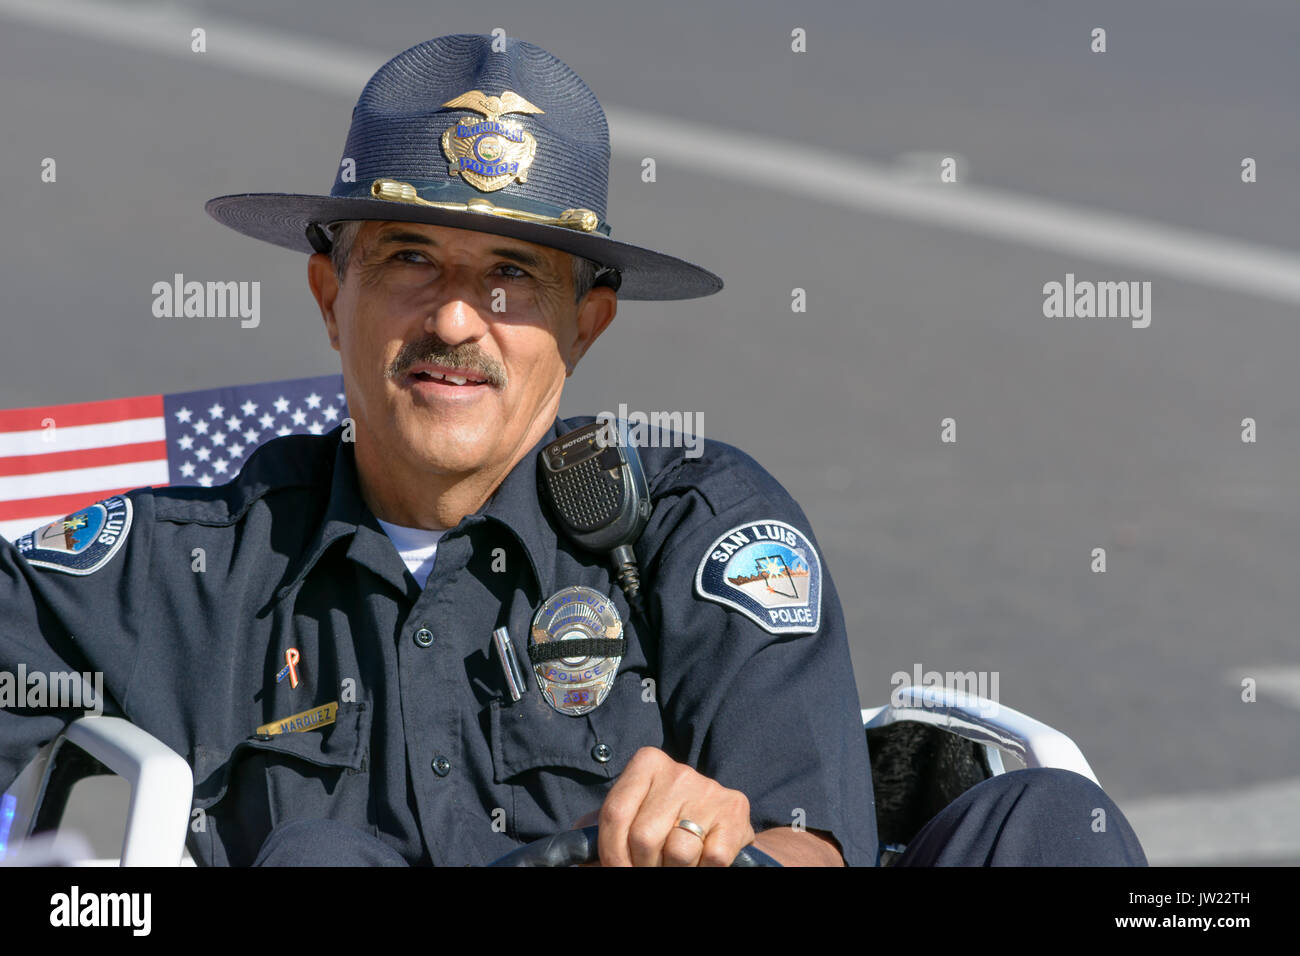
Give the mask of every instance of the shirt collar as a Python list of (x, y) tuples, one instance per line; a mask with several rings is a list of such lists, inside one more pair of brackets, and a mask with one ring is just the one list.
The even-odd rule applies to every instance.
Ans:
[[(302, 581), (329, 547), (344, 537), (353, 536), (347, 555), (384, 577), (400, 580), (404, 568), (393, 546), (362, 499), (352, 443), (341, 441), (341, 429), (336, 428), (328, 437), (336, 442), (328, 500), (319, 526), (288, 582), (276, 592), (276, 600), (282, 599)], [(538, 494), (537, 455), (541, 448), (569, 430), (562, 419), (557, 418), (544, 436), (516, 464), (481, 510), (464, 518), (458, 527), (464, 529), (489, 521), (501, 525), (512, 533), (527, 555), (543, 598), (554, 590), (557, 532)], [(387, 545), (386, 550), (372, 547), (375, 535)]]
[(308, 547), (303, 551), (295, 569), (288, 581), (276, 591), (275, 600), (280, 600), (296, 588), (316, 564), (327, 549), (337, 541), (354, 533), (370, 514), (361, 498), (351, 444), (341, 440), (342, 427), (332, 431), (326, 438), (335, 442), (335, 452), (331, 471), (329, 495), (323, 516)]
[(547, 506), (540, 500), (538, 482), (538, 454), (541, 449), (569, 430), (564, 421), (557, 418), (550, 429), (513, 468), (481, 511), (466, 518), (463, 525), (476, 521), (489, 520), (506, 527), (515, 537), (528, 557), (539, 588), (539, 599), (543, 599), (555, 591), (555, 571), (558, 536)]

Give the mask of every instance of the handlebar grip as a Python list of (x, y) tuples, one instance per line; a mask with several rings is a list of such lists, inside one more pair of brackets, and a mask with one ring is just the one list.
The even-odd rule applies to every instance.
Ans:
[[(565, 867), (594, 862), (599, 859), (598, 844), (598, 826), (593, 826), (567, 831), (534, 842), (519, 848), (493, 862), (489, 866), (518, 867)], [(733, 862), (731, 867), (778, 867), (782, 865), (769, 855), (752, 845), (742, 849)]]

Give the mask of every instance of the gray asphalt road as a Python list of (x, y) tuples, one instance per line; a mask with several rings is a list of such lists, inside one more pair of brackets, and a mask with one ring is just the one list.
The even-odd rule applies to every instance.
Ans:
[[(759, 185), (719, 163), (659, 162), (657, 183), (641, 182), (641, 152), (616, 152), (609, 213), (617, 235), (703, 263), (728, 281), (718, 297), (685, 303), (628, 303), (571, 381), (562, 411), (673, 410), (702, 414), (705, 435), (741, 446), (769, 468), (803, 504), (843, 597), (863, 705), (886, 702), (895, 670), (997, 670), (1002, 701), (1070, 733), (1121, 807), (1166, 798), (1230, 792), (1300, 777), (1297, 696), (1284, 693), (1300, 662), (1296, 639), (1300, 450), (1297, 303), (1170, 274), (844, 206), (853, 166), (811, 198), (778, 179)], [(914, 150), (962, 157), (957, 188), (988, 186), (1057, 202), (1066, 231), (1074, 210), (1106, 210), (1206, 236), (1245, 240), (1300, 255), (1300, 152), (1294, 114), (1300, 10), (1287, 2), (1062, 4), (926, 2), (889, 4), (657, 3), (612, 13), (604, 3), (477, 3), (472, 10), (396, 0), (368, 4), (234, 1), (169, 5), (195, 21), (232, 21), (384, 58), (427, 36), (500, 27), (555, 51), (587, 79), (605, 104), (711, 126), (710, 147), (725, 147), (737, 131), (761, 138), (799, 183), (804, 159), (832, 154), (883, 166)], [(0, 407), (47, 404), (319, 374), (337, 369), (305, 284), (305, 258), (229, 233), (201, 212), (206, 198), (239, 191), (327, 191), (356, 96), (334, 92), (324, 56), (321, 82), (278, 80), (192, 56), (168, 56), (77, 24), (57, 28), (10, 17), (0, 7), (0, 318), (4, 330)], [(150, 287), (178, 272), (199, 280), (260, 280), (263, 324), (153, 318)], [(1151, 282), (1152, 326), (1135, 330), (1126, 320), (1044, 318), (1043, 283), (1078, 278)], [(1250, 860), (1300, 859), (1300, 811), (1247, 802), (1242, 813), (1269, 812), (1276, 839)], [(1108, 52), (1089, 53), (1089, 30), (1106, 27)], [(1241, 701), (1241, 676), (1259, 681), (1259, 701)], [(41, 183), (40, 161), (57, 158), (58, 183)], [(790, 53), (792, 28), (808, 30), (808, 52)], [(1241, 183), (1240, 161), (1256, 158), (1259, 182)], [(1239, 440), (1244, 417), (1258, 420), (1258, 442)], [(807, 313), (791, 313), (792, 288), (807, 290)], [(941, 420), (956, 419), (956, 443), (940, 442)], [(1089, 569), (1097, 547), (1108, 551), (1104, 575)], [(1207, 846), (1198, 859), (1231, 859), (1221, 846)]]

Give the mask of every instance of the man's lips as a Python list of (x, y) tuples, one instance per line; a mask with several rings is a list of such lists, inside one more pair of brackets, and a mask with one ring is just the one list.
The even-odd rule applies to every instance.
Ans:
[(420, 363), (411, 367), (406, 374), (407, 379), (414, 382), (437, 383), (444, 387), (465, 388), (490, 387), (487, 377), (482, 373), (466, 368)]

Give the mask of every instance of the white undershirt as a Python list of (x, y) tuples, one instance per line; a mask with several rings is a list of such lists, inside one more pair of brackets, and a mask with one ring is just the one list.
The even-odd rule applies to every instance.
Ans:
[(431, 530), (401, 526), (376, 519), (395, 546), (400, 556), (410, 572), (423, 590), (435, 563), (437, 545), (445, 530)]

